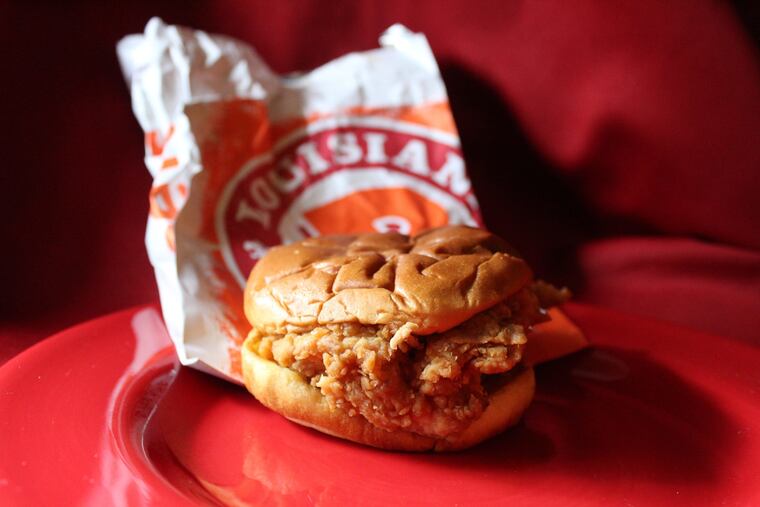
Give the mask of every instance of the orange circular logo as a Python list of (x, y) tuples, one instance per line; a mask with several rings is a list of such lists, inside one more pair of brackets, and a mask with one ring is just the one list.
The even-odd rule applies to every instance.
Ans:
[(245, 282), (245, 276), (270, 246), (325, 234), (397, 231), (404, 234), (414, 234), (422, 229), (452, 223), (479, 225), (481, 220), (456, 137), (418, 126), (381, 118), (358, 117), (324, 120), (310, 125), (301, 132), (280, 142), (271, 153), (249, 161), (228, 184), (220, 200), (216, 218), (216, 227), (225, 261), (242, 286)]

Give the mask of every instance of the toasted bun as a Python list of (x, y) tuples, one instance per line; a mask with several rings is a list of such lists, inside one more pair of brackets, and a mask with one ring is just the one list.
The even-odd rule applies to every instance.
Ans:
[(291, 326), (308, 327), (329, 324), (352, 322), (368, 325), (379, 325), (412, 323), (416, 325), (415, 334), (424, 335), (447, 330), (465, 321), (473, 315), (498, 303), (521, 289), (533, 277), (529, 267), (504, 241), (486, 231), (462, 226), (450, 226), (431, 230), (412, 238), (399, 234), (367, 234), (356, 236), (333, 236), (311, 239), (273, 249), (252, 269), (245, 292), (245, 314), (254, 327), (265, 333), (284, 333)]
[(245, 384), (248, 390), (264, 405), (293, 421), (331, 435), (372, 446), (392, 450), (417, 451), (444, 451), (468, 448), (497, 434), (516, 423), (530, 404), (534, 394), (535, 385), (534, 374), (532, 368), (523, 368), (509, 375), (509, 381), (499, 386), (489, 397), (490, 403), (482, 415), (462, 433), (446, 439), (436, 439), (404, 431), (388, 431), (374, 426), (360, 415), (350, 416), (345, 412), (331, 408), (327, 400), (318, 389), (312, 386), (299, 374), (257, 355), (252, 341), (247, 339), (242, 348), (242, 364)]

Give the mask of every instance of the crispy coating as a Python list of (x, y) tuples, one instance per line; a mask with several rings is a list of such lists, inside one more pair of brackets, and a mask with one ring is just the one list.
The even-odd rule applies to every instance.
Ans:
[(333, 406), (351, 415), (360, 414), (374, 425), (387, 430), (401, 429), (430, 437), (443, 438), (460, 432), (481, 415), (488, 404), (488, 394), (483, 385), (483, 376), (507, 372), (518, 364), (527, 341), (526, 332), (529, 326), (544, 319), (538, 298), (531, 287), (522, 290), (506, 301), (445, 332), (422, 336), (414, 335), (412, 326), (370, 326), (358, 324), (333, 324), (280, 335), (269, 335), (256, 331), (252, 332), (259, 355), (301, 374), (320, 390)]

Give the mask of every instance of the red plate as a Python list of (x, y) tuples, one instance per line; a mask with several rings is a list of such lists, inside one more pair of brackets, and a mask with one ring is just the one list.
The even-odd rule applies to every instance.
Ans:
[(0, 505), (185, 505), (189, 503), (368, 505), (422, 504), (581, 505), (760, 505), (760, 350), (733, 341), (584, 306), (567, 305), (567, 312), (585, 331), (595, 348), (539, 367), (537, 398), (519, 426), (470, 451), (444, 455), (383, 452), (341, 441), (291, 423), (261, 406), (242, 389), (176, 364), (157, 310), (150, 308), (125, 311), (75, 327), (33, 347), (0, 368)]

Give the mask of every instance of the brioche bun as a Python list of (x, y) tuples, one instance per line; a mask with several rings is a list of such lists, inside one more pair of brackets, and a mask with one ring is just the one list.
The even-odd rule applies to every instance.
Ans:
[(496, 304), (516, 292), (531, 280), (532, 274), (526, 263), (501, 239), (484, 230), (460, 226), (448, 226), (427, 231), (413, 238), (394, 233), (319, 237), (273, 248), (256, 265), (250, 275), (245, 292), (244, 305), (246, 317), (255, 328), (268, 333), (283, 333), (293, 326), (303, 327), (353, 322), (369, 325), (403, 324), (409, 322), (418, 325), (416, 334), (424, 335), (447, 330), (465, 321), (475, 314)]

